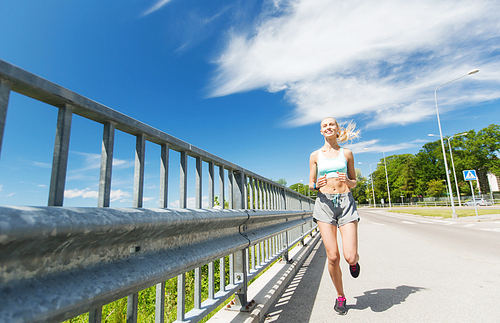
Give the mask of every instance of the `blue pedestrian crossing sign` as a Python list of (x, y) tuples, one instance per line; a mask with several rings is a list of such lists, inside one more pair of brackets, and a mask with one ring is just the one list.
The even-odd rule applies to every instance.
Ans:
[(466, 170), (462, 172), (465, 180), (468, 181), (477, 180), (476, 170)]

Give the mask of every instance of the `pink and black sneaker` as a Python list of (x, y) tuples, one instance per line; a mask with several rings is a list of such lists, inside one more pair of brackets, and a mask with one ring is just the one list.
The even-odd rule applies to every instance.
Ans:
[(358, 277), (360, 272), (360, 268), (359, 263), (354, 264), (356, 265), (351, 265), (349, 266), (350, 272), (353, 278), (357, 278)]
[(338, 297), (335, 302), (334, 310), (340, 315), (344, 315), (347, 313), (346, 304), (346, 298), (344, 297)]

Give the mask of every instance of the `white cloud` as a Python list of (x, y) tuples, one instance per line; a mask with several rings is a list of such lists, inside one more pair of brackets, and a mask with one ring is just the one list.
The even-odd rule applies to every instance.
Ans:
[(67, 198), (73, 198), (77, 197), (88, 198), (92, 198), (97, 199), (98, 195), (98, 191), (92, 191), (88, 189), (90, 188), (88, 188), (81, 190), (77, 189), (65, 190), (64, 193), (64, 197)]
[(32, 162), (33, 165), (38, 167), (45, 168), (51, 168), (52, 166), (53, 165), (49, 163), (37, 162), (36, 161)]
[(345, 146), (350, 149), (354, 154), (369, 153), (380, 153), (384, 152), (386, 153), (398, 151), (403, 150), (407, 151), (408, 149), (417, 148), (421, 147), (423, 143), (428, 142), (428, 140), (422, 140), (420, 139), (409, 142), (400, 143), (392, 145), (384, 145), (380, 144), (378, 139), (373, 139), (375, 140), (364, 141), (352, 143)]
[[(86, 188), (84, 189), (75, 189), (65, 190), (64, 193), (64, 197), (67, 198), (74, 198), (78, 197), (87, 198), (97, 199), (98, 197), (98, 191), (92, 190), (88, 189), (90, 188)], [(119, 189), (117, 190), (111, 190), (110, 195), (110, 200), (114, 202), (115, 201), (123, 201), (132, 195), (129, 192)]]
[[(193, 197), (188, 197), (187, 202), (187, 208), (195, 208), (195, 198)], [(176, 200), (174, 201), (169, 203), (169, 206), (172, 208), (179, 208), (180, 206), (180, 200)], [(207, 208), (208, 206), (208, 196), (203, 196), (202, 199), (202, 208)]]
[[(319, 122), (326, 114), (341, 119), (356, 117), (370, 119), (368, 126), (383, 126), (396, 123), (403, 124), (423, 120), (434, 114), (434, 88), (477, 67), (480, 73), (439, 90), (440, 110), (444, 112), (452, 105), (461, 103), (470, 104), (500, 98), (500, 63), (498, 59), (500, 30), (500, 2), (455, 0), (439, 1), (424, 0), (407, 2), (386, 0), (378, 1), (353, 1), (349, 2), (322, 0), (311, 1), (295, 0), (283, 0), (266, 7), (251, 33), (232, 31), (224, 50), (216, 62), (218, 68), (211, 86), (211, 96), (220, 96), (262, 88), (272, 92), (284, 91), (286, 99), (296, 107), (288, 121), (292, 126)], [(454, 95), (443, 95), (453, 90)]]
[[(83, 156), (85, 158), (84, 165), (78, 172), (86, 170), (99, 169), (101, 165), (101, 154), (86, 153), (82, 152), (72, 151), (72, 153)], [(113, 168), (129, 168), (134, 166), (134, 160), (126, 160), (113, 158), (112, 164)]]
[(154, 5), (147, 10), (143, 12), (141, 16), (146, 16), (160, 9), (173, 0), (158, 0)]

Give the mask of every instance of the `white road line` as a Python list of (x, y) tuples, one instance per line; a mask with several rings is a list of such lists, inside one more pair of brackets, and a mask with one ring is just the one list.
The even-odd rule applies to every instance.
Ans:
[(463, 227), (467, 227), (466, 228), (475, 226), (477, 224), (465, 224), (467, 225), (463, 225)]
[(496, 232), (500, 232), (500, 228), (493, 229), (487, 228), (477, 228), (480, 230), (489, 231)]
[(413, 225), (416, 223), (412, 222), (406, 221), (401, 221), (401, 223), (409, 224)]

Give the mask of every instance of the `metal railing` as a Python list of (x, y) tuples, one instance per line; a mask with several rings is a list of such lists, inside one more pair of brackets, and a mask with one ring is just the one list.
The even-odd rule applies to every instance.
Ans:
[[(47, 207), (0, 207), (0, 322), (27, 322), (60, 321), (88, 312), (90, 322), (100, 322), (103, 305), (128, 296), (127, 322), (137, 322), (138, 292), (156, 285), (156, 322), (164, 322), (165, 280), (178, 276), (177, 322), (197, 322), (234, 294), (237, 307), (245, 311), (247, 282), (280, 256), (288, 257), (288, 249), (315, 229), (311, 216), (312, 200), (285, 187), (98, 103), (8, 63), (0, 59), (0, 150), (3, 138), (10, 93), (13, 91), (59, 108)], [(71, 128), (73, 114), (101, 123), (103, 127), (101, 162), (97, 207), (63, 207)], [(136, 136), (133, 200), (132, 208), (110, 208), (110, 200), (114, 138), (116, 130)], [(142, 208), (146, 140), (161, 146), (159, 209)], [(180, 209), (168, 209), (169, 153), (172, 149), (180, 153)], [(187, 209), (187, 156), (195, 158), (195, 209)], [(195, 276), (194, 309), (186, 313), (184, 284), (186, 272), (194, 269)], [(202, 302), (200, 267), (206, 263), (209, 269), (208, 299)], [(220, 291), (214, 293), (214, 261), (220, 261)], [(222, 209), (214, 209), (216, 169), (218, 167), (219, 193)], [(230, 259), (229, 285), (225, 284), (224, 258), (228, 254)], [(208, 185), (208, 209), (202, 209), (202, 191)], [(202, 183), (203, 162), (208, 164), (208, 183)], [(226, 187), (228, 194), (229, 209), (224, 209)]]

